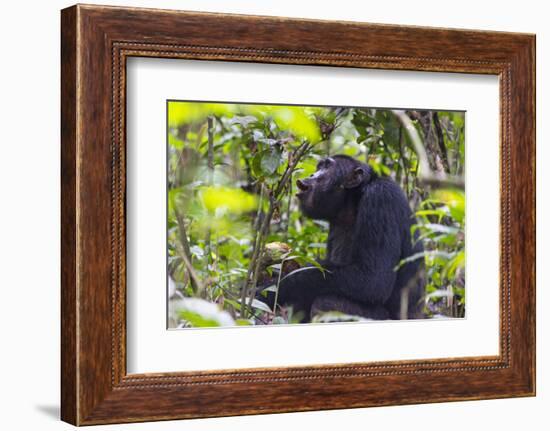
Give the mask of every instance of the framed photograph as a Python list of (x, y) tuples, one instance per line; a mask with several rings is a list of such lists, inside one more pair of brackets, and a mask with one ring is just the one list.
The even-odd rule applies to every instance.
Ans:
[(535, 35), (81, 5), (62, 10), (62, 185), (62, 420), (82, 425), (528, 396), (535, 395)]

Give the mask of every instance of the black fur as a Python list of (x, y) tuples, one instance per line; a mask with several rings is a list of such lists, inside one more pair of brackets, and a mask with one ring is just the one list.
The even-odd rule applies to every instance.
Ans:
[[(327, 259), (320, 264), (328, 270), (324, 273), (313, 267), (290, 275), (282, 280), (279, 289), (278, 304), (293, 306), (295, 312), (302, 312), (307, 322), (312, 315), (321, 311), (337, 311), (373, 319), (398, 319), (402, 317), (402, 297), (407, 301), (407, 318), (420, 318), (420, 300), (424, 288), (422, 258), (396, 268), (401, 260), (423, 250), (421, 241), (412, 241), (411, 226), (415, 221), (405, 195), (398, 185), (391, 179), (377, 176), (371, 167), (347, 156), (335, 156), (319, 162), (316, 174), (298, 183), (300, 206), (303, 213), (310, 218), (327, 220), (330, 225), (327, 247)], [(267, 296), (268, 304), (273, 307), (274, 295), (271, 291)], [(259, 299), (266, 301), (265, 297), (260, 294)]]

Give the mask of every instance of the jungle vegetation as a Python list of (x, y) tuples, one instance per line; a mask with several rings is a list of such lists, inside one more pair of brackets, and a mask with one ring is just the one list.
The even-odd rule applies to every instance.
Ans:
[[(315, 171), (318, 160), (334, 154), (345, 154), (366, 162), (380, 175), (391, 176), (406, 194), (417, 219), (415, 226), (425, 251), (408, 259), (424, 259), (426, 271), (426, 290), (422, 300), (426, 317), (463, 317), (465, 312), (465, 196), (464, 191), (465, 113), (422, 110), (397, 110), (351, 107), (314, 107), (168, 101), (167, 155), (168, 177), (167, 245), (169, 297), (169, 327), (199, 327), (296, 323), (299, 319), (290, 309), (278, 306), (274, 311), (255, 298), (258, 285), (276, 290), (281, 278), (308, 265), (318, 265), (318, 259), (323, 257), (327, 232), (327, 222), (307, 219), (301, 214), (295, 196), (295, 181), (310, 175)], [(341, 316), (317, 316), (315, 322), (340, 321)]]

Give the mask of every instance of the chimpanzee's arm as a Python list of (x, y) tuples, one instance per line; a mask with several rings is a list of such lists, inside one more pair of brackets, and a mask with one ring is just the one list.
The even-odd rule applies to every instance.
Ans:
[[(338, 294), (349, 299), (365, 304), (384, 304), (389, 298), (392, 292), (396, 277), (393, 267), (386, 269), (383, 261), (376, 262), (372, 261), (374, 268), (371, 270), (363, 265), (353, 264), (334, 268), (323, 273), (316, 268), (291, 275), (280, 283), (278, 298), (278, 303), (292, 305), (296, 308), (307, 312), (315, 298), (325, 295)], [(273, 307), (274, 294), (270, 302)]]

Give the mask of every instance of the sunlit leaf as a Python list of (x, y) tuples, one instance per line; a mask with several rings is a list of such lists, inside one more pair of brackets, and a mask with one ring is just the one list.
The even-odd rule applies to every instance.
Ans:
[(408, 263), (416, 261), (416, 260), (424, 258), (428, 260), (438, 259), (437, 258), (446, 260), (450, 258), (452, 254), (443, 251), (436, 250), (432, 251), (424, 251), (416, 253), (406, 258), (401, 260), (398, 265), (393, 270), (397, 270), (404, 265)]
[(444, 276), (449, 278), (453, 278), (458, 268), (463, 268), (465, 264), (465, 250), (460, 251), (455, 257), (448, 262), (443, 271)]
[(457, 234), (459, 231), (459, 229), (454, 227), (433, 223), (429, 223), (424, 225), (424, 227), (428, 229), (432, 232), (435, 232), (449, 234)]
[(388, 176), (391, 174), (391, 170), (386, 166), (378, 161), (378, 156), (371, 157), (369, 157), (369, 161), (368, 162), (369, 166), (371, 166), (376, 174), (380, 176)]
[(416, 216), (419, 217), (423, 217), (434, 216), (438, 217), (438, 220), (440, 220), (445, 216), (449, 214), (448, 207), (445, 206), (437, 209), (429, 210), (421, 210), (416, 212)]
[(194, 327), (216, 327), (221, 326), (217, 320), (213, 319), (206, 318), (199, 314), (199, 313), (187, 310), (182, 310), (184, 311), (180, 311), (179, 316), (182, 319), (190, 323)]
[(193, 326), (198, 327), (227, 326), (233, 326), (235, 323), (233, 319), (229, 313), (220, 309), (218, 305), (202, 299), (196, 298), (186, 298), (182, 300), (174, 301), (172, 304), (174, 311), (180, 318), (188, 322)]
[(171, 133), (169, 133), (168, 137), (169, 145), (174, 148), (178, 150), (180, 150), (183, 148), (184, 144), (184, 142), (177, 138)]
[(235, 322), (237, 326), (249, 326), (254, 325), (252, 324), (254, 323), (247, 319), (236, 319)]
[(459, 190), (453, 189), (440, 189), (436, 190), (432, 193), (433, 197), (445, 203), (449, 207), (452, 217), (460, 223), (462, 223), (464, 219), (465, 213), (465, 197), (464, 192)]
[(440, 289), (426, 295), (426, 300), (433, 298), (452, 297), (453, 295), (454, 294), (450, 291), (446, 289)]
[(171, 101), (168, 104), (168, 126), (171, 128), (176, 128), (184, 124), (194, 122), (204, 122), (209, 115), (221, 115), (232, 116), (237, 106), (233, 104), (213, 103), (187, 102)]
[(225, 298), (225, 302), (228, 304), (229, 304), (235, 308), (235, 310), (240, 311), (241, 307), (241, 303), (237, 301), (227, 298)]
[(238, 188), (220, 187), (214, 186), (205, 188), (201, 192), (202, 203), (207, 210), (212, 213), (216, 212), (217, 210), (226, 211), (230, 213), (238, 214), (254, 210), (257, 205), (257, 197)]
[(299, 178), (302, 179), (311, 175), (316, 171), (317, 163), (316, 159), (310, 158), (309, 158), (302, 161), (298, 164), (299, 170), (295, 171), (296, 175), (295, 178)]
[(271, 116), (280, 130), (289, 130), (298, 136), (308, 140), (311, 143), (317, 143), (321, 138), (321, 134), (317, 123), (312, 115), (308, 115), (308, 107), (289, 106), (249, 105), (246, 108), (252, 115)]

